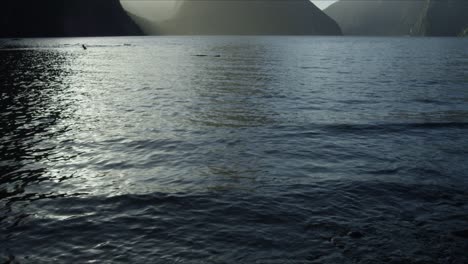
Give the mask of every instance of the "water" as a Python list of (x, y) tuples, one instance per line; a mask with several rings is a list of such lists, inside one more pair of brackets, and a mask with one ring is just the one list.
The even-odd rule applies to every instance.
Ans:
[[(0, 40), (0, 262), (13, 263), (468, 263), (468, 161), (468, 39), (434, 38), (269, 37), (147, 37), (135, 38)], [(80, 47), (83, 42), (89, 47), (86, 51)]]

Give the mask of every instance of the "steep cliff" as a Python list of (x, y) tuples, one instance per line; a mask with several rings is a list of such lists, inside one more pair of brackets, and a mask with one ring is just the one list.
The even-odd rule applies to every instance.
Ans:
[(199, 0), (195, 1), (191, 0), (181, 0), (179, 4), (179, 8), (175, 16), (170, 20), (155, 26), (157, 33), (168, 35), (251, 35), (259, 34), (262, 35), (341, 35), (341, 31), (336, 22), (325, 14), (313, 4), (307, 0), (282, 1), (274, 0)]
[(337, 21), (345, 35), (410, 35), (433, 36), (456, 36), (462, 34), (463, 30), (468, 27), (468, 0), (360, 0), (340, 0), (326, 9), (324, 12)]
[(326, 14), (333, 18), (339, 24), (345, 35), (408, 35), (412, 34), (411, 30), (420, 17), (422, 10), (425, 5), (424, 1), (418, 0), (340, 0), (324, 10)]
[(468, 26), (468, 1), (464, 0), (427, 0), (421, 16), (414, 28), (414, 33), (418, 35), (435, 36), (452, 36), (463, 35), (465, 30)]
[(71, 36), (102, 36), (125, 35), (137, 35), (142, 33), (139, 28), (126, 13), (122, 7), (119, 0), (53, 0), (31, 1), (5, 1), (1, 4), (0, 15), (0, 37), (48, 37)]

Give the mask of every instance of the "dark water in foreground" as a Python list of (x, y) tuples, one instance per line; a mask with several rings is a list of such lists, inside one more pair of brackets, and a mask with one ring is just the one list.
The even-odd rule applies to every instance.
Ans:
[[(24, 40), (0, 40), (0, 262), (27, 263), (468, 263), (468, 67), (468, 39), (271, 37), (253, 38), (157, 38), (115, 38)], [(81, 50), (80, 42), (88, 44), (88, 51)]]

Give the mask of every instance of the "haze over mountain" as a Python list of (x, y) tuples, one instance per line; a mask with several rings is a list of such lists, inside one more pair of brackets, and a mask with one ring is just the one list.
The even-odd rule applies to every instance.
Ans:
[(340, 0), (324, 10), (328, 15), (337, 21), (345, 35), (413, 35), (436, 36), (455, 36), (460, 34), (464, 29), (468, 27), (468, 1), (464, 0)]
[(97, 36), (137, 35), (142, 33), (138, 26), (133, 22), (122, 7), (119, 0), (53, 0), (19, 1), (4, 1), (0, 10), (0, 37), (42, 37)]
[(318, 8), (308, 0), (281, 1), (275, 0), (232, 0), (228, 1), (222, 0), (182, 0), (178, 2), (177, 11), (172, 18), (163, 22), (151, 24), (147, 19), (136, 19), (147, 34), (178, 35), (292, 35), (341, 35), (341, 31), (336, 22), (325, 14)]

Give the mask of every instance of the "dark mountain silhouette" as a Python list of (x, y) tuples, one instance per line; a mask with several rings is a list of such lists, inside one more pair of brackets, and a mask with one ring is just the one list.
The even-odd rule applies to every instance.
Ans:
[(423, 12), (423, 13), (413, 30), (415, 34), (421, 35), (438, 36), (454, 36), (467, 34), (465, 31), (468, 27), (468, 0), (427, 0)]
[(25, 0), (21, 1), (4, 1), (0, 10), (0, 37), (27, 37), (94, 36), (133, 35), (142, 34), (141, 30), (131, 19), (123, 9), (119, 0), (42, 0), (30, 1)]
[(420, 17), (422, 9), (425, 5), (424, 0), (360, 0), (356, 1), (352, 0), (341, 0), (333, 4), (324, 10), (326, 14), (335, 19), (342, 29), (345, 35), (410, 35), (413, 27), (417, 22)]
[(325, 14), (313, 4), (307, 0), (296, 0), (292, 1), (270, 0), (182, 0), (180, 4), (179, 8), (172, 20), (157, 24), (150, 29), (146, 29), (152, 34), (177, 35), (253, 35), (257, 34), (264, 35), (341, 35), (341, 31), (336, 22)]
[(468, 27), (468, 1), (464, 0), (361, 0), (357, 1), (353, 0), (341, 0), (328, 7), (325, 11), (329, 16), (336, 20), (341, 27), (345, 35), (412, 35), (435, 36), (456, 36), (462, 34), (463, 30)]

